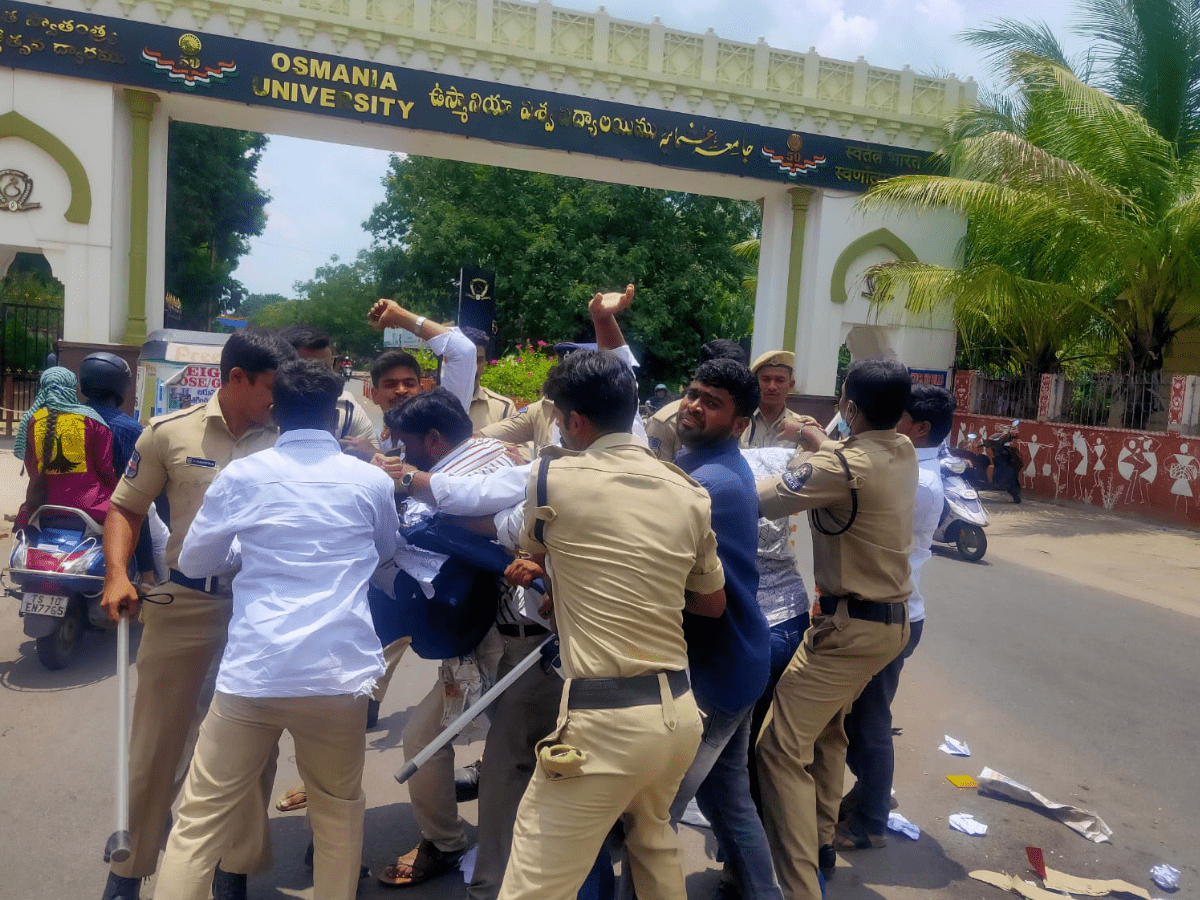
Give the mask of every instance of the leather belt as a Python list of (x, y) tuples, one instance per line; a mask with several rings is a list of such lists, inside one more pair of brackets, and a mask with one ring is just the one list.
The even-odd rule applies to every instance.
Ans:
[(831, 596), (820, 596), (819, 602), (823, 614), (832, 615), (844, 604), (846, 615), (852, 618), (889, 625), (902, 623), (906, 620), (907, 612), (906, 602), (881, 602), (864, 600), (858, 597), (846, 596), (839, 597)]
[(170, 569), (169, 580), (184, 587), (204, 593), (213, 594), (217, 593), (221, 590), (222, 582), (218, 576), (212, 576), (207, 578), (197, 579), (187, 577), (181, 572), (175, 569)]
[(516, 624), (502, 623), (497, 623), (496, 628), (498, 633), (502, 636), (522, 638), (534, 636), (541, 636), (549, 634), (549, 629), (533, 623), (520, 623)]
[[(576, 709), (618, 709), (660, 703), (662, 698), (660, 690), (658, 672), (625, 678), (595, 678), (571, 679), (569, 687), (568, 707)], [(687, 673), (683, 670), (665, 671), (673, 696), (679, 697), (691, 689)]]

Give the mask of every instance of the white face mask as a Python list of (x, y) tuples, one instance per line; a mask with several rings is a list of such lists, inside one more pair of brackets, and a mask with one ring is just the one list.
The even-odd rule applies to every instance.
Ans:
[(851, 434), (851, 425), (844, 419), (839, 416), (836, 426), (837, 434), (842, 440), (849, 438)]

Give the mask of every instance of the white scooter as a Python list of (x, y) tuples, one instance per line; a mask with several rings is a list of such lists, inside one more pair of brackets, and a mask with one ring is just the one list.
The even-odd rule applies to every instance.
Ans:
[(943, 511), (933, 538), (935, 542), (955, 545), (961, 556), (968, 561), (979, 561), (987, 550), (987, 540), (983, 529), (989, 522), (989, 518), (979, 498), (978, 492), (963, 477), (967, 467), (966, 461), (953, 455), (941, 458), (941, 470), (944, 493)]

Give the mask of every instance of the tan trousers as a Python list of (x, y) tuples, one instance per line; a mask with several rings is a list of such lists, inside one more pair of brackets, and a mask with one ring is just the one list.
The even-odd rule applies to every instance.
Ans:
[(619, 709), (588, 710), (584, 709), (560, 710), (556, 741), (582, 749), (588, 756), (579, 775), (551, 780), (540, 766), (535, 770), (519, 806), (508, 867), (500, 890), (499, 899), (573, 900), (594, 864), (601, 845), (615, 821), (624, 814), (627, 828), (626, 837), (635, 889), (641, 900), (687, 900), (676, 834), (670, 823), (670, 807), (685, 773), (694, 758), (701, 736), (700, 718), (691, 691), (674, 699), (663, 678), (662, 703)]
[(206, 900), (210, 894), (213, 873), (244, 799), (258, 792), (262, 773), (269, 765), (283, 729), (293, 735), (297, 766), (307, 791), (309, 816), (314, 836), (314, 896), (326, 900), (354, 900), (359, 881), (365, 802), (361, 784), (365, 752), (363, 736), (368, 698), (347, 695), (275, 698), (246, 698), (217, 693), (202, 725), (177, 820), (169, 838), (155, 893), (171, 900)]
[(378, 703), (382, 702), (392, 678), (405, 652), (411, 644), (411, 637), (402, 637), (383, 648), (383, 653), (385, 665), (385, 672), (376, 682), (371, 699)]
[[(438, 750), (406, 783), (415, 821), (423, 837), (445, 853), (465, 849), (468, 844), (464, 821), (458, 816), (454, 776), (455, 762), (454, 746), (452, 742)], [(427, 695), (411, 713), (402, 733), (402, 743), (406, 760), (415, 757), (443, 731), (445, 716), (445, 691), (440, 677)], [(500, 638), (494, 628), (484, 638), (474, 653), (479, 669), (487, 677), (494, 676), (501, 650)]]
[(816, 805), (840, 802), (847, 741), (842, 723), (845, 710), (875, 675), (901, 652), (908, 640), (908, 623), (888, 625), (848, 618), (842, 607), (835, 615), (817, 616), (779, 682), (757, 743), (764, 823), (785, 900), (820, 900), (821, 894), (817, 875), (819, 843)]
[[(564, 680), (553, 670), (547, 672), (540, 664), (527, 671), (502, 694), (490, 711), (491, 723), (485, 744), (479, 784), (478, 811), (478, 854), (467, 896), (473, 900), (496, 900), (509, 858), (518, 806), (536, 767), (535, 745), (554, 731)], [(503, 637), (503, 651), (497, 675), (500, 679), (543, 642), (546, 635)]]
[[(138, 686), (133, 706), (129, 764), (131, 857), (123, 863), (112, 863), (111, 871), (120, 877), (139, 878), (154, 874), (173, 802), (181, 787), (194, 739), (196, 722), (203, 718), (211, 694), (213, 673), (224, 646), (232, 602), (166, 583), (150, 595), (171, 593), (175, 600), (167, 605), (143, 604), (144, 627), (137, 655)], [(248, 794), (228, 830), (229, 843), (220, 854), (225, 871), (244, 873), (262, 870), (270, 866), (270, 846), (267, 828), (267, 804), (274, 777), (275, 757), (273, 752), (259, 791)]]

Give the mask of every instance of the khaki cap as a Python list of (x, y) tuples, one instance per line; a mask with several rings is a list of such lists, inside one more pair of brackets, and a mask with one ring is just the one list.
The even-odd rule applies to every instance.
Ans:
[(789, 368), (794, 370), (795, 360), (795, 352), (780, 350), (769, 351), (759, 356), (752, 364), (751, 369), (752, 373), (757, 373), (759, 369), (765, 366), (780, 366)]

